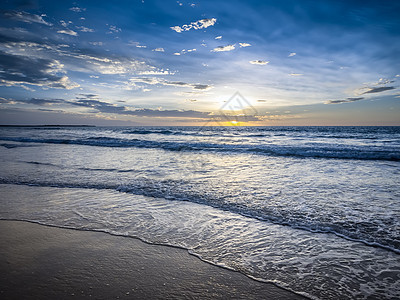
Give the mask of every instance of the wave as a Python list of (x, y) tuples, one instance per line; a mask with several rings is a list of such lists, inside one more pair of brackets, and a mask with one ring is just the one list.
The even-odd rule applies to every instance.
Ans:
[(400, 161), (400, 151), (397, 147), (387, 148), (375, 146), (347, 146), (323, 144), (298, 145), (294, 146), (289, 145), (263, 144), (256, 145), (243, 143), (229, 144), (199, 142), (186, 142), (160, 141), (136, 139), (124, 139), (108, 137), (94, 137), (83, 139), (74, 139), (60, 138), (54, 139), (11, 137), (0, 137), (0, 140), (17, 142), (22, 143), (32, 143), (63, 144), (80, 145), (104, 147), (120, 147), (125, 148), (129, 147), (144, 148), (156, 148), (171, 151), (205, 151), (235, 153), (248, 153), (271, 156), (279, 156), (305, 158), (310, 158), (370, 160)]
[(102, 183), (78, 182), (54, 182), (50, 181), (16, 180), (8, 179), (0, 177), (0, 184), (10, 184), (34, 186), (62, 188), (73, 188), (103, 190), (113, 190), (118, 192), (177, 201), (187, 201), (210, 206), (219, 209), (259, 220), (303, 230), (314, 233), (331, 233), (348, 240), (364, 243), (365, 245), (382, 248), (400, 254), (400, 240), (389, 238), (385, 236), (376, 236), (376, 233), (387, 230), (397, 225), (390, 223), (395, 220), (388, 220), (385, 225), (383, 220), (377, 220), (376, 224), (368, 222), (360, 222), (354, 221), (347, 224), (341, 221), (336, 224), (334, 220), (327, 222), (327, 220), (311, 220), (299, 217), (294, 218), (289, 210), (277, 213), (272, 210), (259, 210), (253, 209), (244, 205), (238, 205), (224, 201), (223, 195), (221, 199), (208, 193), (204, 194), (194, 191), (180, 189), (180, 187), (187, 185), (188, 182), (181, 180), (163, 180), (155, 181), (145, 178), (139, 178), (128, 185), (115, 184), (106, 182)]

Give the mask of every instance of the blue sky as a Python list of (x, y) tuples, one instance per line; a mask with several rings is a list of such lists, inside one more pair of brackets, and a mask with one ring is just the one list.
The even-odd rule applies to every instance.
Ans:
[[(107, 125), (200, 125), (212, 121), (228, 126), (226, 114), (243, 125), (400, 125), (399, 85), (400, 79), (400, 1), (204, 1), (132, 0), (123, 1), (3, 1), (0, 8), (0, 124), (84, 124)], [(221, 109), (238, 91), (246, 100), (234, 99), (229, 112)], [(242, 116), (251, 113), (245, 120)]]

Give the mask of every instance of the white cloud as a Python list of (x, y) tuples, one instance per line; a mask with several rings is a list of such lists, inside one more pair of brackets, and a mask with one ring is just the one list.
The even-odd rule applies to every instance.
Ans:
[(69, 10), (76, 12), (81, 12), (86, 11), (86, 8), (75, 7), (71, 7)]
[(199, 20), (195, 22), (192, 22), (188, 25), (177, 26), (169, 27), (173, 30), (179, 33), (183, 32), (184, 31), (188, 31), (192, 29), (196, 29), (195, 30), (206, 28), (210, 26), (213, 26), (217, 20), (216, 18), (212, 18), (210, 19), (205, 19)]
[(269, 61), (255, 60), (253, 60), (248, 62), (251, 64), (262, 65), (265, 65), (269, 63)]
[(109, 27), (109, 31), (107, 33), (111, 34), (112, 33), (116, 33), (121, 32), (121, 28), (119, 28), (114, 25), (110, 25)]
[(82, 32), (94, 32), (94, 29), (89, 28), (82, 26), (77, 26), (76, 28), (80, 30)]
[(302, 76), (305, 74), (297, 73), (291, 73), (288, 75), (293, 76)]
[(69, 27), (67, 26), (73, 23), (71, 21), (65, 22), (64, 20), (60, 20), (60, 24), (64, 27)]
[(213, 52), (220, 52), (231, 51), (235, 49), (235, 45), (229, 45), (225, 46), (219, 46), (215, 48), (212, 50), (210, 51)]
[(151, 70), (149, 71), (144, 71), (138, 72), (138, 75), (174, 75), (174, 72), (170, 72), (169, 70), (164, 70), (162, 69), (158, 71)]
[(77, 36), (78, 35), (77, 32), (76, 32), (72, 30), (67, 29), (65, 30), (60, 30), (56, 32), (58, 33), (65, 34), (73, 36)]
[(161, 52), (165, 52), (164, 48), (156, 48), (151, 51)]
[(239, 43), (240, 47), (248, 47), (252, 45), (248, 43)]
[(144, 45), (140, 45), (140, 43), (138, 42), (131, 41), (127, 44), (130, 46), (134, 46), (138, 48), (146, 48), (148, 47)]
[(292, 57), (298, 54), (293, 52), (289, 54), (288, 57)]
[(195, 49), (187, 49), (189, 50), (184, 49), (179, 52), (174, 53), (174, 55), (182, 55), (188, 53), (197, 51), (197, 49), (193, 48)]
[(97, 46), (102, 46), (105, 44), (102, 42), (89, 42), (89, 44)]
[(219, 36), (215, 37), (216, 40), (218, 40), (222, 39), (222, 36)]

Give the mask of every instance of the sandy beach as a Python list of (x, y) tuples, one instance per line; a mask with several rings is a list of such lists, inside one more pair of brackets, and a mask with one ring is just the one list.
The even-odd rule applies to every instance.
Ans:
[(171, 247), (146, 244), (138, 239), (114, 236), (104, 233), (56, 228), (27, 222), (1, 220), (0, 225), (0, 237), (2, 246), (0, 248), (0, 293), (2, 299), (70, 299), (75, 298), (98, 299), (255, 299), (302, 299), (302, 297), (270, 284), (255, 281), (239, 273), (211, 265), (191, 255), (185, 250)]

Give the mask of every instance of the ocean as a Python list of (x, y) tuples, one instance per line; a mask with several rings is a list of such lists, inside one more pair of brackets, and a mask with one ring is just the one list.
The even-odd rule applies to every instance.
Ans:
[(268, 282), (314, 299), (400, 299), (400, 127), (129, 127), (83, 127), (41, 126), (35, 127), (0, 127), (0, 219), (23, 220), (59, 227), (108, 232), (115, 235), (132, 236), (150, 243), (180, 247), (210, 263), (238, 271), (257, 280)]

